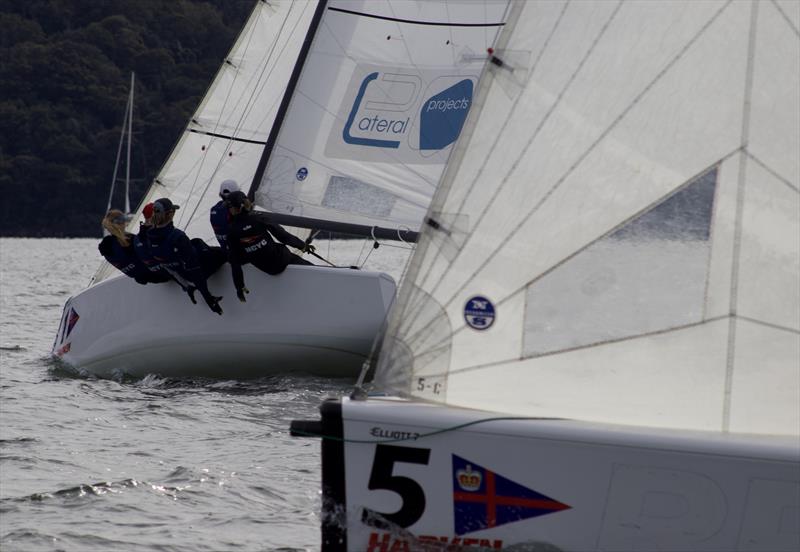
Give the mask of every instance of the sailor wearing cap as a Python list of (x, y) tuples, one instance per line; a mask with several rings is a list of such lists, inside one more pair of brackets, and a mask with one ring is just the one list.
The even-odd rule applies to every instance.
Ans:
[(241, 191), (236, 180), (226, 179), (221, 182), (219, 190), (220, 201), (213, 206), (210, 211), (210, 222), (220, 245), (224, 251), (228, 251), (226, 241), (230, 217), (228, 207), (226, 202), (230, 193)]
[(222, 263), (216, 263), (211, 272), (204, 271), (198, 254), (193, 243), (182, 230), (175, 228), (172, 221), (176, 210), (180, 208), (167, 198), (160, 198), (153, 202), (153, 215), (152, 219), (153, 227), (146, 231), (146, 245), (148, 249), (147, 253), (165, 270), (176, 277), (191, 283), (200, 292), (210, 309), (221, 316), (222, 311), (219, 301), (223, 298), (214, 296), (208, 290), (206, 279)]
[(244, 193), (239, 190), (229, 194), (227, 200), (230, 217), (230, 224), (226, 238), (228, 246), (228, 259), (231, 265), (234, 284), (240, 301), (245, 302), (245, 294), (249, 292), (245, 286), (243, 272), (241, 266), (248, 263), (271, 275), (281, 274), (289, 264), (313, 265), (290, 251), (286, 245), (305, 251), (313, 251), (313, 247), (276, 224), (272, 224), (262, 220), (256, 213), (251, 213), (252, 205)]

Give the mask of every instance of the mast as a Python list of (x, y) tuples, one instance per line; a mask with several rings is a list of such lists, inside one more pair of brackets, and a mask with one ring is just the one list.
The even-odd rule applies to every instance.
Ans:
[(130, 199), (129, 194), (131, 153), (132, 131), (133, 105), (134, 101), (134, 83), (135, 75), (132, 71), (131, 76), (130, 90), (129, 94), (127, 118), (128, 122), (128, 134), (127, 153), (126, 168), (125, 191), (125, 207), (124, 212), (129, 215), (130, 211)]
[(286, 115), (313, 41), (327, 5), (327, 0), (318, 0), (318, 4), (296, 62), (286, 88), (269, 135), (261, 158), (258, 165), (248, 193), (248, 198), (253, 201), (263, 176)]
[[(131, 78), (131, 85), (125, 110), (121, 131), (112, 178), (106, 211), (110, 210), (112, 205), (123, 144), (125, 140), (126, 129), (128, 136), (125, 196), (125, 211), (126, 215), (130, 212), (129, 197), (130, 161), (130, 153), (132, 118), (133, 90), (134, 75), (132, 71)], [(103, 230), (104, 235), (107, 234), (104, 228)]]

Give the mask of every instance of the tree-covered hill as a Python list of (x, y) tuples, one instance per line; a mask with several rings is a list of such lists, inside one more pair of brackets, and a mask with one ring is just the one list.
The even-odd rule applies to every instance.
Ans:
[(256, 0), (0, 0), (0, 229), (2, 236), (100, 236), (99, 222), (106, 207), (129, 88), (131, 70), (136, 76), (131, 174), (132, 184), (131, 202), (135, 206), (171, 150), (239, 32)]

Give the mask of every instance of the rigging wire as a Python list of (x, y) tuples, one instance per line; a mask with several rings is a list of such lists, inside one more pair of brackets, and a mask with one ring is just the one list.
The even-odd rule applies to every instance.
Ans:
[[(289, 14), (296, 4), (292, 4), (277, 33), (268, 51), (262, 58), (261, 64), (262, 68), (256, 80), (256, 85), (250, 95), (245, 99), (245, 107), (234, 127), (234, 137), (241, 129), (242, 123), (256, 105), (255, 99), (259, 97), (275, 68), (276, 63), (270, 64), (279, 40), (283, 33), (289, 19)], [(206, 184), (200, 198), (205, 196), (223, 162), (226, 158), (224, 154), (232, 150), (231, 139), (227, 139), (229, 143), (226, 146)], [(220, 121), (224, 114), (230, 94), (233, 89), (232, 83), (214, 128), (219, 128)], [(308, 5), (303, 3), (303, 10), (289, 33), (290, 36), (294, 34)], [(190, 224), (200, 206), (201, 200), (198, 200), (191, 214), (186, 222), (186, 227)], [(195, 180), (188, 194), (192, 195), (201, 173), (199, 169), (195, 176)], [(242, 52), (243, 56), (247, 52), (255, 32), (251, 32), (246, 45)], [(279, 59), (285, 50), (289, 41), (285, 41), (282, 48), (275, 59)], [(268, 110), (257, 128), (261, 127), (272, 110)], [(210, 151), (210, 146), (205, 149), (206, 154), (202, 156), (201, 166)], [(254, 29), (262, 15), (259, 10), (258, 18), (253, 25)], [(235, 105), (228, 116), (232, 116), (237, 112)], [(234, 77), (234, 83), (238, 76), (238, 72)], [(210, 144), (216, 140), (212, 137)], [(243, 151), (244, 146), (238, 150)], [(269, 72), (265, 74), (269, 66)], [(238, 102), (244, 100), (240, 98)]]

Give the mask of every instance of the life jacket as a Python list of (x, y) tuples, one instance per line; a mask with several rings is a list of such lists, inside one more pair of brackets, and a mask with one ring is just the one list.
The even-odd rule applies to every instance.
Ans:
[(134, 236), (131, 234), (126, 234), (131, 241), (130, 245), (126, 247), (122, 246), (114, 236), (105, 236), (98, 245), (98, 249), (103, 257), (111, 264), (127, 276), (134, 278), (146, 273), (147, 269), (134, 253), (133, 240)]
[(274, 239), (270, 232), (270, 226), (247, 214), (243, 214), (233, 218), (228, 236), (230, 240), (228, 244), (232, 261), (241, 264), (249, 263), (270, 274), (278, 274), (284, 270), (291, 260), (291, 253), (286, 246)]
[(215, 234), (216, 238), (223, 250), (227, 251), (227, 235), (230, 225), (230, 217), (228, 209), (224, 201), (221, 200), (210, 209), (210, 222)]
[(148, 253), (159, 267), (168, 273), (180, 284), (185, 287), (190, 283), (201, 291), (205, 298), (209, 294), (206, 283), (206, 278), (201, 269), (198, 256), (189, 238), (183, 231), (176, 228), (171, 224), (161, 227), (148, 229), (146, 233), (146, 242)]
[(138, 234), (133, 239), (133, 246), (135, 254), (141, 263), (145, 265), (150, 272), (155, 274), (164, 272), (163, 271), (158, 261), (156, 261), (150, 249), (147, 234), (149, 227), (141, 226)]

